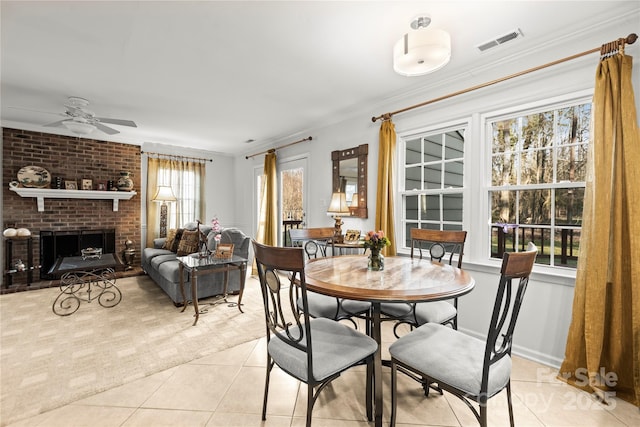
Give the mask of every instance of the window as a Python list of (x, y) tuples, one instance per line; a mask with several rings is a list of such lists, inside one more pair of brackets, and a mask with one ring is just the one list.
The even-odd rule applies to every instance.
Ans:
[(580, 239), (588, 147), (590, 138), (591, 104), (582, 102), (553, 106), (540, 110), (494, 118), (487, 122), (486, 128), (491, 150), (491, 183), (489, 189), (491, 228), (490, 234), (491, 257), (501, 258), (504, 251), (524, 250), (530, 240), (540, 248), (536, 262), (542, 264), (576, 268)]
[(207, 220), (201, 218), (201, 213), (203, 210), (201, 206), (201, 184), (204, 167), (197, 164), (194, 167), (186, 163), (179, 168), (174, 167), (177, 162), (173, 162), (171, 165), (167, 164), (158, 168), (157, 182), (161, 185), (170, 185), (176, 198), (176, 203), (168, 203), (168, 228), (175, 228), (199, 219), (204, 222)]
[(464, 126), (451, 129), (424, 133), (403, 138), (401, 150), (404, 155), (403, 177), (401, 177), (401, 194), (403, 210), (403, 219), (402, 236), (405, 248), (410, 246), (410, 228), (417, 228), (443, 230), (463, 230), (464, 144)]

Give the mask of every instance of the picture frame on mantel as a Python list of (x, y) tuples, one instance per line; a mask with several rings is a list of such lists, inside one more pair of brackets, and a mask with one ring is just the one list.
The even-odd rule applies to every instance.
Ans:
[(82, 179), (81, 183), (82, 187), (81, 186), (82, 190), (93, 190), (93, 183), (91, 179)]
[(77, 184), (77, 182), (75, 181), (66, 180), (65, 183), (65, 189), (68, 190), (76, 190), (78, 189)]

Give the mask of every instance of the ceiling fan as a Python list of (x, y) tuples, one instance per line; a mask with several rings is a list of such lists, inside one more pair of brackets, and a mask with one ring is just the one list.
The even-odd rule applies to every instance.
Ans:
[(65, 127), (71, 131), (78, 134), (85, 135), (90, 133), (97, 129), (109, 135), (119, 134), (119, 131), (103, 124), (105, 123), (124, 126), (137, 127), (134, 121), (128, 120), (96, 117), (94, 113), (86, 108), (89, 104), (88, 100), (78, 97), (69, 97), (65, 105), (65, 113), (56, 113), (66, 118), (43, 126), (48, 127)]

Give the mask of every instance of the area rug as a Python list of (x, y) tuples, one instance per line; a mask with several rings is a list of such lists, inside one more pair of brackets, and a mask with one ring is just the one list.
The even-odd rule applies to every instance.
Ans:
[[(211, 306), (207, 313), (200, 315), (197, 325), (193, 326), (193, 307), (189, 306), (185, 312), (175, 306), (162, 290), (147, 275), (118, 279), (117, 284), (124, 297), (116, 307), (104, 308), (96, 301), (82, 304), (73, 315), (62, 317), (53, 313), (51, 305), (61, 290), (52, 288), (9, 294), (0, 296), (0, 425), (4, 426), (24, 418), (30, 417), (88, 396), (263, 336), (265, 332), (263, 313), (258, 280), (248, 277), (242, 302), (244, 313), (226, 304)], [(238, 296), (231, 296), (228, 301), (237, 301)]]

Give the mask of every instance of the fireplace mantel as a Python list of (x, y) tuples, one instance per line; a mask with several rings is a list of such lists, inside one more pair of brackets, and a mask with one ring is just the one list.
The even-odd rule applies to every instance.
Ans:
[(9, 187), (10, 190), (15, 192), (22, 197), (31, 197), (37, 199), (37, 206), (39, 213), (44, 211), (44, 198), (73, 199), (96, 199), (113, 200), (113, 211), (118, 211), (118, 204), (119, 200), (128, 200), (138, 193), (134, 191), (105, 191), (83, 190), (51, 189), (23, 188), (19, 187)]

